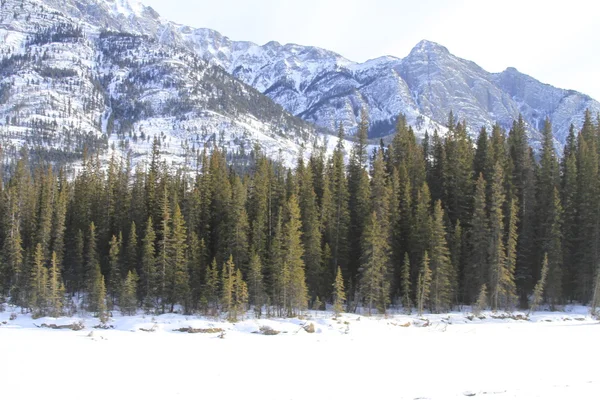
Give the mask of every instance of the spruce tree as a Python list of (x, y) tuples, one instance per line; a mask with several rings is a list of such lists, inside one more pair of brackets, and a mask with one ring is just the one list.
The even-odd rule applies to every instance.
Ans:
[(432, 272), (431, 295), (432, 310), (435, 312), (441, 312), (450, 309), (453, 303), (454, 295), (453, 291), (455, 286), (453, 280), (456, 275), (453, 268), (446, 238), (446, 233), (444, 223), (444, 214), (440, 200), (437, 200), (434, 206), (431, 229), (430, 252), (430, 260), (429, 264)]
[(301, 311), (306, 309), (308, 305), (308, 295), (305, 277), (303, 256), (304, 250), (301, 239), (301, 230), (300, 211), (297, 197), (293, 194), (288, 201), (286, 207), (286, 221), (283, 228), (283, 239), (282, 243), (283, 257), (283, 264), (289, 268), (289, 285), (286, 290), (287, 294), (287, 304), (284, 303), (288, 316), (296, 315)]
[(503, 170), (501, 165), (497, 162), (494, 172), (492, 184), (492, 191), (489, 218), (490, 235), (489, 244), (489, 279), (491, 307), (495, 312), (501, 304), (502, 292), (502, 281), (505, 280), (506, 270), (506, 251), (504, 239), (504, 215), (503, 210), (505, 199)]
[(549, 267), (548, 257), (546, 253), (544, 256), (541, 272), (540, 278), (536, 284), (533, 291), (531, 305), (529, 310), (528, 315), (536, 310), (543, 300), (543, 296)]
[(474, 313), (477, 317), (478, 316), (487, 308), (487, 285), (484, 283), (481, 287), (479, 293), (474, 309)]
[(125, 250), (124, 263), (122, 272), (123, 276), (127, 276), (130, 271), (138, 272), (140, 269), (139, 263), (138, 246), (137, 227), (135, 221), (132, 221), (130, 228)]
[(402, 305), (405, 311), (409, 314), (412, 312), (411, 289), (411, 280), (410, 275), (411, 271), (410, 260), (408, 253), (405, 253), (401, 271), (402, 299)]
[(121, 277), (120, 252), (121, 252), (121, 240), (114, 235), (113, 235), (109, 244), (109, 273), (108, 286), (107, 290), (109, 298), (109, 307), (115, 304), (120, 291)]
[(311, 297), (319, 296), (324, 297), (326, 294), (323, 286), (324, 272), (322, 269), (322, 262), (321, 243), (322, 239), (319, 218), (319, 213), (313, 179), (312, 168), (304, 168), (302, 158), (298, 162), (299, 186), (299, 202), (302, 225), (302, 242), (305, 250), (303, 255), (306, 271), (306, 278), (309, 291)]
[(138, 292), (146, 310), (150, 310), (154, 306), (157, 293), (157, 289), (156, 284), (157, 280), (156, 276), (157, 274), (156, 265), (155, 244), (156, 236), (154, 231), (152, 218), (149, 216), (146, 226), (145, 236), (142, 241), (141, 266), (141, 284), (139, 292)]
[(130, 270), (128, 273), (121, 286), (121, 289), (119, 297), (119, 304), (120, 310), (123, 315), (135, 315), (137, 308), (137, 284), (138, 278), (136, 272)]
[(61, 278), (60, 269), (56, 252), (52, 252), (48, 278), (48, 295), (47, 293), (49, 315), (56, 318), (63, 315), (63, 309), (65, 290), (64, 285)]
[(172, 221), (172, 232), (170, 240), (170, 255), (172, 267), (167, 276), (167, 282), (168, 286), (167, 295), (167, 301), (170, 305), (170, 312), (173, 312), (175, 304), (182, 304), (186, 313), (190, 313), (190, 293), (189, 282), (188, 263), (186, 258), (187, 244), (187, 231), (183, 217), (179, 205), (176, 203)]
[(254, 307), (254, 312), (257, 318), (260, 318), (262, 313), (262, 308), (265, 303), (265, 295), (263, 279), (262, 265), (260, 257), (256, 252), (251, 252), (248, 280), (249, 300)]
[(369, 316), (374, 306), (381, 313), (385, 313), (387, 307), (389, 303), (389, 293), (390, 289), (389, 278), (389, 247), (386, 232), (382, 229), (376, 212), (372, 212), (363, 237), (362, 250), (363, 256), (362, 260), (360, 286), (362, 294)]
[(340, 316), (340, 315), (344, 310), (344, 303), (346, 299), (343, 279), (341, 269), (339, 266), (336, 274), (336, 278), (333, 284), (333, 307), (334, 313), (336, 318)]
[(204, 290), (208, 313), (212, 315), (216, 315), (218, 309), (220, 304), (219, 297), (219, 274), (216, 259), (213, 260), (206, 271), (205, 286)]
[(421, 268), (419, 274), (417, 285), (417, 312), (420, 317), (423, 313), (425, 304), (429, 301), (432, 279), (432, 272), (429, 265), (429, 256), (426, 250), (422, 258), (422, 263)]

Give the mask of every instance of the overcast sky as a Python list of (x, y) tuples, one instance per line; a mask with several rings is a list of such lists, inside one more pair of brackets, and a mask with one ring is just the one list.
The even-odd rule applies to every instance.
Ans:
[(600, 7), (595, 1), (575, 0), (560, 1), (516, 0), (489, 1), (465, 0), (446, 1), (438, 0), (342, 0), (155, 0), (140, 0), (145, 4), (151, 6), (163, 16), (176, 22), (192, 26), (215, 29), (233, 40), (247, 40), (260, 44), (273, 40), (280, 42), (316, 46), (334, 51), (351, 60), (360, 62), (385, 55), (403, 57), (422, 39), (434, 41), (447, 47), (452, 54), (474, 61), (489, 72), (499, 72), (511, 66), (540, 80), (558, 87), (578, 90), (600, 100)]

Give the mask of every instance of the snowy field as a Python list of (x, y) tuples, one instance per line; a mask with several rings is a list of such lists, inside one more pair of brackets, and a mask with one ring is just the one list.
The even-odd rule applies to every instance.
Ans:
[[(115, 327), (109, 330), (93, 329), (99, 320), (88, 317), (32, 319), (17, 312), (16, 319), (10, 320), (11, 310), (0, 313), (0, 397), (4, 399), (57, 399), (74, 398), (97, 399), (195, 399), (208, 398), (253, 400), (378, 399), (600, 399), (600, 377), (596, 363), (600, 358), (600, 323), (590, 317), (583, 306), (562, 313), (537, 312), (528, 321), (493, 318), (489, 312), (481, 319), (459, 312), (445, 315), (369, 317), (346, 313), (336, 320), (328, 313), (308, 313), (306, 319), (245, 320), (235, 323), (172, 314), (159, 316), (113, 317), (109, 323)], [(81, 321), (86, 327), (79, 331), (38, 328), (42, 324), (68, 324)], [(224, 333), (181, 333), (174, 329), (187, 328), (222, 328)], [(262, 325), (282, 332), (273, 336), (258, 334)], [(312, 324), (316, 332), (308, 334), (302, 326)]]

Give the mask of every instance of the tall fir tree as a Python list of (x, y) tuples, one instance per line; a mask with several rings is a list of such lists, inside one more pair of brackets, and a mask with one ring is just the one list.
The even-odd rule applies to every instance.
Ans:
[(369, 316), (374, 308), (381, 313), (385, 313), (390, 300), (389, 295), (390, 288), (389, 277), (389, 246), (385, 230), (381, 227), (379, 218), (373, 210), (362, 239), (362, 258), (360, 284), (360, 289), (361, 293), (364, 298), (364, 305), (367, 309)]

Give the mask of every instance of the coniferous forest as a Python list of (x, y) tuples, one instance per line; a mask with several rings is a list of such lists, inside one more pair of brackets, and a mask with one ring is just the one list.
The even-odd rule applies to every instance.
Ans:
[(113, 308), (130, 315), (141, 309), (153, 313), (174, 312), (224, 315), (234, 320), (251, 308), (260, 316), (293, 316), (305, 309), (332, 305), (334, 311), (385, 312), (391, 307), (420, 312), (445, 312), (465, 304), (499, 311), (548, 305), (553, 309), (572, 302), (595, 305), (600, 301), (600, 132), (600, 120), (587, 112), (580, 132), (571, 127), (561, 158), (556, 152), (550, 122), (546, 121), (539, 151), (530, 148), (523, 119), (517, 120), (508, 132), (496, 125), (490, 132), (483, 128), (474, 142), (467, 134), (466, 124), (449, 115), (447, 135), (432, 134), (419, 141), (401, 115), (390, 145), (367, 146), (368, 121), (364, 114), (352, 148), (345, 148), (341, 139), (331, 157), (323, 151), (312, 154), (307, 162), (301, 156), (292, 170), (253, 151), (251, 165), (242, 171), (227, 164), (227, 154), (216, 145), (199, 155), (197, 171), (170, 168), (161, 160), (159, 143), (156, 138), (148, 161), (132, 167), (131, 159), (113, 159), (105, 166), (95, 154), (85, 154), (81, 171), (72, 179), (50, 165), (30, 165), (27, 150), (4, 171), (0, 188), (0, 304), (7, 301), (36, 316), (72, 314), (83, 309), (104, 318)]

